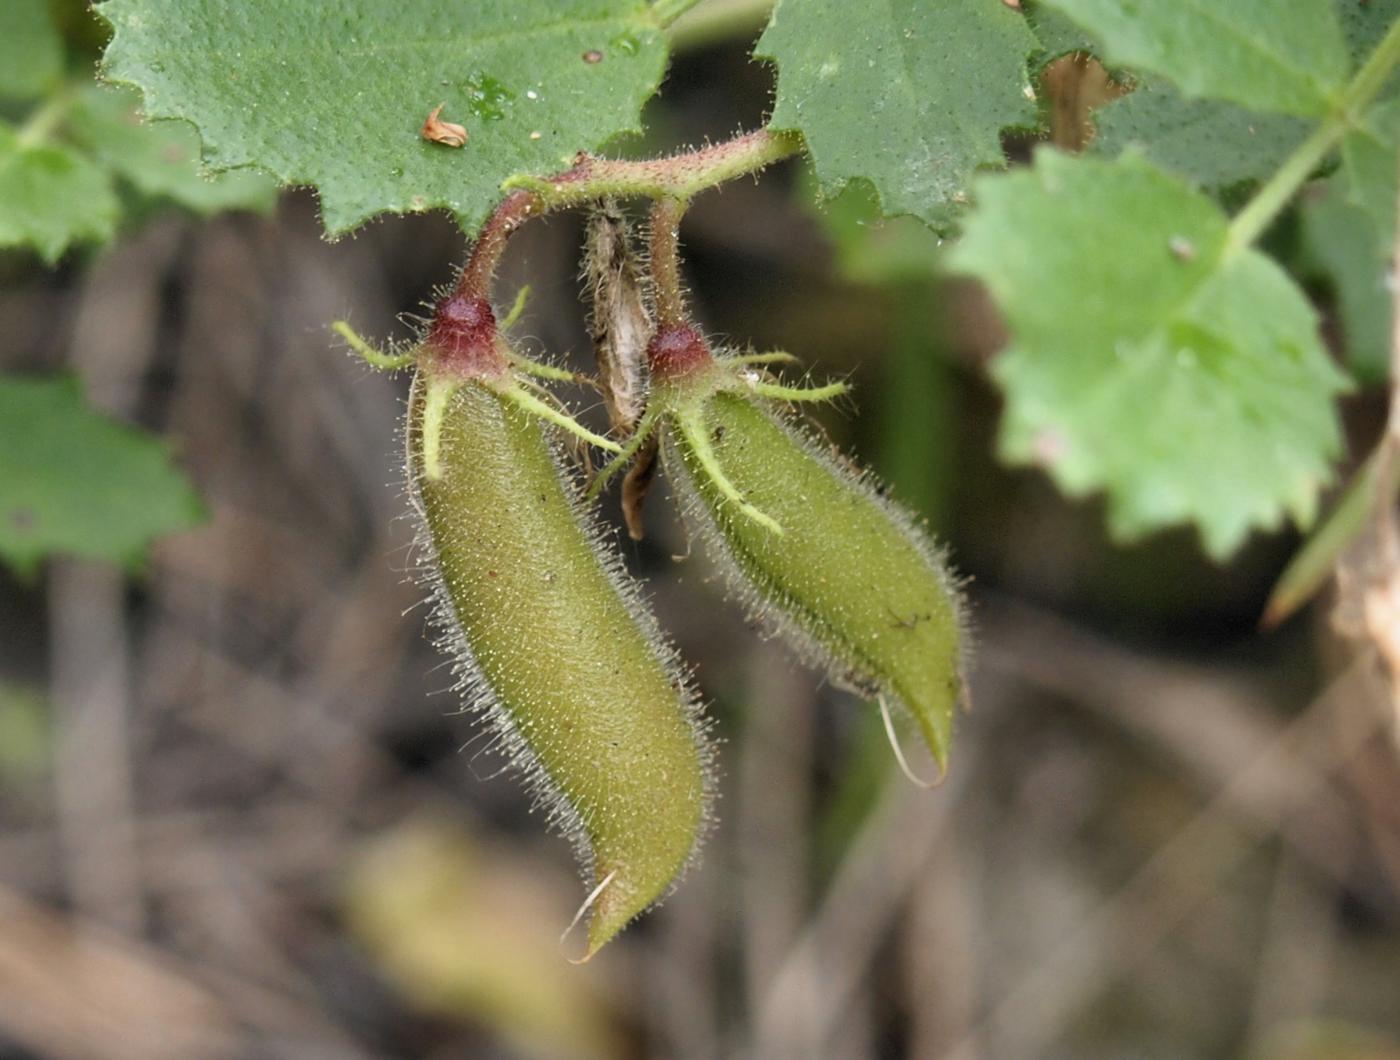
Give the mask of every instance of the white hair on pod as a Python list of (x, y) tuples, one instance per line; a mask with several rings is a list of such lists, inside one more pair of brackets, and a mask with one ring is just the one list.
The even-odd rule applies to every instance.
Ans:
[[(782, 588), (747, 568), (732, 546), (679, 451), (672, 432), (664, 430), (663, 462), (686, 522), (697, 526), (715, 563), (723, 575), (730, 596), (766, 636), (784, 639), (803, 663), (822, 672), (836, 686), (864, 698), (889, 700), (905, 718), (914, 714), (895, 689), (864, 670), (859, 661), (841, 652), (837, 646), (823, 642), (813, 628), (822, 625), (819, 617), (805, 612)], [(753, 404), (808, 456), (845, 485), (880, 507), (934, 573), (951, 604), (960, 644), (959, 682), (964, 689), (972, 652), (973, 629), (962, 590), (968, 580), (953, 573), (945, 549), (934, 544), (909, 511), (891, 499), (872, 471), (858, 469), (831, 444), (817, 440), (803, 418), (779, 401), (731, 390), (732, 395)]]
[[(503, 703), (478, 661), (460, 623), (429, 529), (410, 446), (407, 416), (401, 429), (406, 453), (403, 488), (417, 525), (407, 571), (415, 583), (428, 592), (430, 642), (452, 660), (453, 692), (461, 697), (462, 711), (479, 717), (493, 734), (488, 747), (503, 751), (509, 771), (520, 774), (531, 801), (531, 813), (543, 809), (547, 827), (568, 839), (587, 881), (595, 875), (595, 862), (589, 839), (590, 817), (571, 802), (537, 756), (511, 709)], [(628, 573), (614, 540), (615, 532), (602, 527), (585, 504), (578, 473), (565, 458), (557, 430), (542, 424), (551, 460), (580, 533), (674, 689), (696, 744), (703, 784), (699, 825), (688, 855), (668, 886), (647, 908), (653, 908), (672, 893), (698, 858), (699, 850), (713, 827), (717, 779), (711, 720), (705, 713), (690, 671), (660, 627), (638, 581)], [(548, 666), (548, 654), (536, 646), (528, 649), (541, 655), (541, 665)]]

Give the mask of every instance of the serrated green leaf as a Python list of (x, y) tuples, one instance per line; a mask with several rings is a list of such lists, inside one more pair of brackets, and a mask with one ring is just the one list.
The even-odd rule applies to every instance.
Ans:
[(25, 144), (11, 127), (0, 124), (0, 247), (33, 247), (49, 263), (55, 262), (69, 246), (81, 242), (110, 240), (119, 214), (118, 200), (106, 174), (85, 157), (63, 146)]
[(53, 86), (61, 72), (63, 60), (62, 43), (49, 11), (48, 0), (5, 0), (0, 5), (0, 98), (25, 99), (37, 97)]
[(1131, 146), (1158, 164), (1207, 189), (1220, 189), (1244, 182), (1266, 180), (1310, 132), (1307, 121), (1287, 115), (1259, 113), (1222, 100), (1187, 99), (1165, 82), (1144, 81), (1132, 92), (1094, 112), (1098, 130), (1091, 149), (1113, 157)]
[(1125, 539), (1178, 523), (1195, 523), (1210, 554), (1223, 560), (1239, 546), (1252, 528), (1276, 526), (1286, 512), (1302, 523), (1313, 517), (1317, 493), (1342, 442), (1332, 396), (1347, 385), (1319, 342), (1314, 312), (1296, 286), (1270, 259), (1251, 249), (1227, 249), (1227, 219), (1214, 202), (1132, 154), (1111, 162), (1042, 149), (1029, 170), (978, 181), (976, 209), (949, 264), (984, 281), (1006, 317), (1014, 342), (997, 360), (994, 372), (1007, 397), (1000, 445), (1006, 459), (1042, 465), (1072, 495), (1106, 491), (1111, 530)]
[(1325, 116), (1351, 71), (1351, 57), (1330, 0), (1043, 0), (1082, 26), (1101, 46), (1106, 61), (1165, 76), (1187, 96), (1228, 100), (1257, 110), (1311, 117)]
[(1382, 242), (1377, 239), (1371, 214), (1346, 199), (1336, 180), (1331, 180), (1304, 197), (1300, 209), (1301, 273), (1325, 280), (1333, 292), (1347, 363), (1359, 380), (1369, 383), (1383, 383), (1389, 375), (1389, 353), (1393, 297), (1386, 282), (1391, 258)]
[[(344, 0), (110, 0), (97, 9), (115, 28), (105, 59), (106, 76), (141, 87), (148, 117), (189, 119), (199, 128), (210, 167), (259, 166), (286, 183), (317, 186), (326, 230), (340, 235), (380, 212), (415, 212), (445, 206), (472, 232), (499, 198), (501, 180), (516, 172), (550, 173), (568, 164), (575, 153), (637, 126), (639, 110), (661, 79), (666, 57), (663, 38), (641, 0), (403, 0)], [(444, 118), (466, 125), (470, 139), (461, 150), (425, 142), (418, 133), (431, 108), (442, 102)], [(602, 61), (584, 59), (596, 50)]]
[(1042, 65), (1058, 57), (1075, 52), (1092, 52), (1095, 46), (1082, 29), (1062, 14), (1049, 8), (1039, 0), (1023, 4), (1030, 28), (1042, 47), (1043, 53), (1040, 60)]
[(857, 5), (843, 0), (782, 0), (754, 53), (778, 64), (777, 99), (771, 126), (804, 134), (824, 195), (835, 195), (852, 179), (866, 179), (876, 188), (885, 215), (913, 214), (936, 226), (946, 227), (951, 209), (965, 200), (968, 183), (977, 168), (1005, 166), (999, 133), (1008, 126), (1033, 126), (1037, 117), (1027, 92), (1026, 59), (1039, 48), (1021, 16), (1001, 3), (892, 0)]
[(0, 377), (0, 558), (22, 572), (30, 570), (44, 557), (58, 552), (130, 565), (139, 562), (154, 537), (192, 526), (203, 518), (203, 506), (158, 439), (95, 413), (83, 403), (76, 381), (69, 377), (47, 378)]
[(69, 134), (98, 160), (146, 195), (167, 198), (197, 213), (208, 214), (231, 209), (271, 210), (276, 194), (275, 184), (267, 175), (249, 170), (232, 170), (206, 177), (200, 173), (199, 136), (189, 124), (180, 121), (144, 122), (138, 112), (140, 96), (135, 90), (93, 84), (79, 91), (68, 122)]

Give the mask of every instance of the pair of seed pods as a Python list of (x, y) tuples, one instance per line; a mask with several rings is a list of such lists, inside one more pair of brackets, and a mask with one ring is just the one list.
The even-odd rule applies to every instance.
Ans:
[[(843, 384), (806, 390), (781, 385), (766, 372), (788, 354), (716, 355), (691, 325), (661, 327), (647, 337), (617, 314), (629, 300), (627, 270), (607, 269), (593, 283), (595, 339), (609, 407), (626, 444), (591, 433), (565, 414), (535, 379), (567, 374), (526, 360), (509, 345), (486, 299), (457, 294), (441, 300), (420, 346), (392, 363), (339, 326), (354, 347), (379, 367), (415, 363), (406, 434), (410, 489), (421, 518), (422, 571), (433, 592), (442, 647), (454, 656), (466, 705), (487, 717), (549, 819), (572, 839), (592, 889), (574, 922), (590, 910), (587, 957), (668, 892), (694, 856), (709, 821), (713, 755), (695, 689), (608, 536), (596, 523), (589, 504), (613, 474), (632, 464), (629, 529), (640, 533), (639, 498), (657, 451), (674, 490), (728, 571), (730, 587), (752, 613), (796, 645), (800, 654), (843, 686), (878, 699), (893, 739), (888, 704), (912, 718), (939, 767), (944, 768), (961, 681), (964, 616), (957, 583), (917, 522), (806, 432), (788, 411), (792, 402), (836, 396)], [(616, 454), (585, 492), (558, 444), (558, 428)], [(643, 408), (630, 347), (644, 344), (650, 387)]]

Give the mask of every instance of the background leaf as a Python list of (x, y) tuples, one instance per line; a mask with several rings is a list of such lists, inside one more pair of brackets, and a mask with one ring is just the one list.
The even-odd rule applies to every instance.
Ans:
[(1015, 462), (1041, 464), (1072, 495), (1106, 490), (1111, 528), (1123, 538), (1186, 521), (1198, 525), (1208, 552), (1221, 559), (1235, 551), (1252, 527), (1273, 527), (1286, 511), (1302, 522), (1312, 518), (1317, 492), (1341, 446), (1333, 396), (1346, 385), (1319, 342), (1314, 313), (1300, 291), (1272, 261), (1252, 249), (1226, 251), (1227, 219), (1213, 202), (1131, 154), (1111, 163), (1042, 149), (1032, 169), (978, 182), (979, 209), (968, 219), (965, 239), (951, 254), (951, 266), (978, 276), (992, 291), (1014, 337), (997, 362), (994, 373), (1007, 394), (1001, 441), (1004, 456)]
[(1322, 183), (1303, 198), (1300, 209), (1301, 271), (1305, 276), (1323, 279), (1331, 289), (1348, 365), (1361, 382), (1379, 384), (1388, 378), (1392, 296), (1386, 285), (1391, 256), (1376, 237), (1374, 222), (1366, 210), (1347, 200), (1336, 179)]
[(68, 122), (72, 138), (89, 151), (98, 162), (126, 180), (144, 195), (165, 198), (203, 215), (231, 209), (271, 210), (276, 194), (275, 183), (265, 174), (250, 170), (233, 170), (207, 176), (200, 173), (200, 149), (198, 133), (186, 122), (168, 121), (152, 123), (143, 121), (138, 111), (141, 96), (134, 90), (93, 84), (81, 89)]
[(1352, 128), (1343, 140), (1341, 151), (1342, 163), (1340, 175), (1350, 201), (1365, 211), (1371, 219), (1373, 235), (1380, 253), (1389, 256), (1393, 253), (1396, 223), (1397, 153), (1400, 149), (1400, 99), (1373, 106), (1363, 123)]
[(84, 405), (75, 379), (0, 377), (0, 557), (19, 571), (31, 570), (45, 555), (64, 553), (131, 565), (139, 561), (152, 538), (197, 524), (203, 517), (203, 505), (181, 473), (172, 464), (165, 446), (157, 439), (131, 427), (104, 418)]
[(1261, 181), (1270, 176), (1310, 131), (1307, 121), (1287, 115), (1259, 113), (1222, 100), (1185, 98), (1166, 82), (1146, 80), (1127, 95), (1095, 111), (1098, 132), (1092, 144), (1094, 151), (1114, 157), (1128, 147), (1135, 147), (1159, 165), (1181, 175), (1205, 189), (1220, 189), (1248, 181)]
[[(1359, 62), (1371, 53), (1395, 20), (1400, 16), (1400, 0), (1366, 0), (1360, 3), (1353, 0), (1334, 0), (1334, 5), (1349, 49), (1355, 62)], [(1400, 81), (1400, 74), (1393, 75), (1382, 95), (1393, 93)]]
[(805, 136), (824, 195), (836, 195), (851, 179), (867, 179), (877, 191), (884, 214), (913, 214), (936, 226), (947, 226), (952, 208), (964, 200), (972, 173), (981, 166), (1005, 166), (999, 131), (1010, 126), (1034, 126), (1036, 117), (1027, 86), (1026, 60), (1038, 47), (1022, 16), (1001, 4), (967, 1), (929, 4), (918, 0), (881, 0), (873, 4), (853, 4), (840, 0), (784, 0), (754, 52), (777, 63), (777, 98), (771, 124), (776, 128), (800, 130)]
[(0, 247), (32, 245), (48, 263), (53, 264), (72, 243), (87, 241), (104, 242), (113, 236), (119, 213), (119, 202), (105, 173), (88, 159), (64, 146), (24, 144), (13, 128), (0, 124)]
[(913, 281), (928, 281), (941, 273), (945, 241), (922, 222), (912, 217), (883, 218), (873, 189), (863, 181), (854, 181), (836, 198), (821, 199), (816, 193), (813, 179), (810, 187), (812, 207), (835, 253), (837, 267), (843, 276), (856, 283), (876, 285), (897, 285)]
[(0, 5), (0, 98), (27, 99), (39, 96), (52, 86), (61, 73), (63, 57), (62, 43), (50, 15), (47, 0), (5, 0)]
[(1186, 96), (1218, 98), (1264, 111), (1319, 117), (1327, 114), (1334, 94), (1347, 80), (1351, 67), (1347, 46), (1330, 0), (1108, 0), (1045, 0), (1046, 5), (1069, 16), (1102, 45), (1101, 56), (1108, 62), (1154, 73), (1171, 80)]
[(1041, 65), (1063, 55), (1075, 52), (1095, 52), (1093, 43), (1078, 25), (1059, 12), (1049, 8), (1043, 2), (1026, 0), (1023, 5), (1030, 26), (1043, 51), (1039, 61)]
[[(645, 5), (635, 0), (403, 0), (395, 3), (361, 0), (330, 4), (317, 0), (110, 0), (98, 9), (116, 31), (104, 59), (107, 77), (140, 86), (150, 118), (183, 117), (199, 126), (207, 162), (217, 168), (257, 165), (286, 183), (311, 184), (320, 189), (324, 226), (334, 236), (379, 213), (448, 208), (472, 232), (498, 198), (501, 180), (518, 171), (550, 172), (569, 164), (574, 154), (636, 126), (640, 107), (656, 88), (666, 62), (663, 40)], [(471, 139), (463, 149), (425, 143), (418, 132), (430, 109), (442, 102), (444, 118), (466, 124)], [(602, 61), (583, 59), (596, 50)]]

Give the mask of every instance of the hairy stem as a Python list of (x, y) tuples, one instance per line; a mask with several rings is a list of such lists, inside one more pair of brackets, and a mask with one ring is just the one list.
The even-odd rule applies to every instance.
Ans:
[(679, 254), (679, 226), (686, 204), (676, 198), (666, 197), (657, 200), (652, 207), (650, 225), (650, 265), (657, 323), (660, 328), (684, 326), (687, 322), (685, 300), (680, 277)]
[(665, 158), (639, 161), (597, 159), (582, 153), (570, 169), (553, 177), (515, 176), (502, 185), (509, 193), (481, 228), (468, 261), (457, 281), (456, 293), (474, 297), (486, 297), (501, 256), (512, 233), (527, 218), (608, 197), (640, 197), (689, 199), (699, 192), (746, 174), (751, 174), (802, 151), (803, 141), (797, 133), (775, 132), (764, 128), (722, 143)]
[(1235, 217), (1230, 224), (1227, 253), (1237, 252), (1250, 246), (1268, 227), (1325, 157), (1350, 130), (1363, 124), (1365, 110), (1383, 86), (1390, 73), (1400, 61), (1400, 20), (1396, 20), (1352, 80), (1340, 93), (1330, 114), (1293, 153)]

